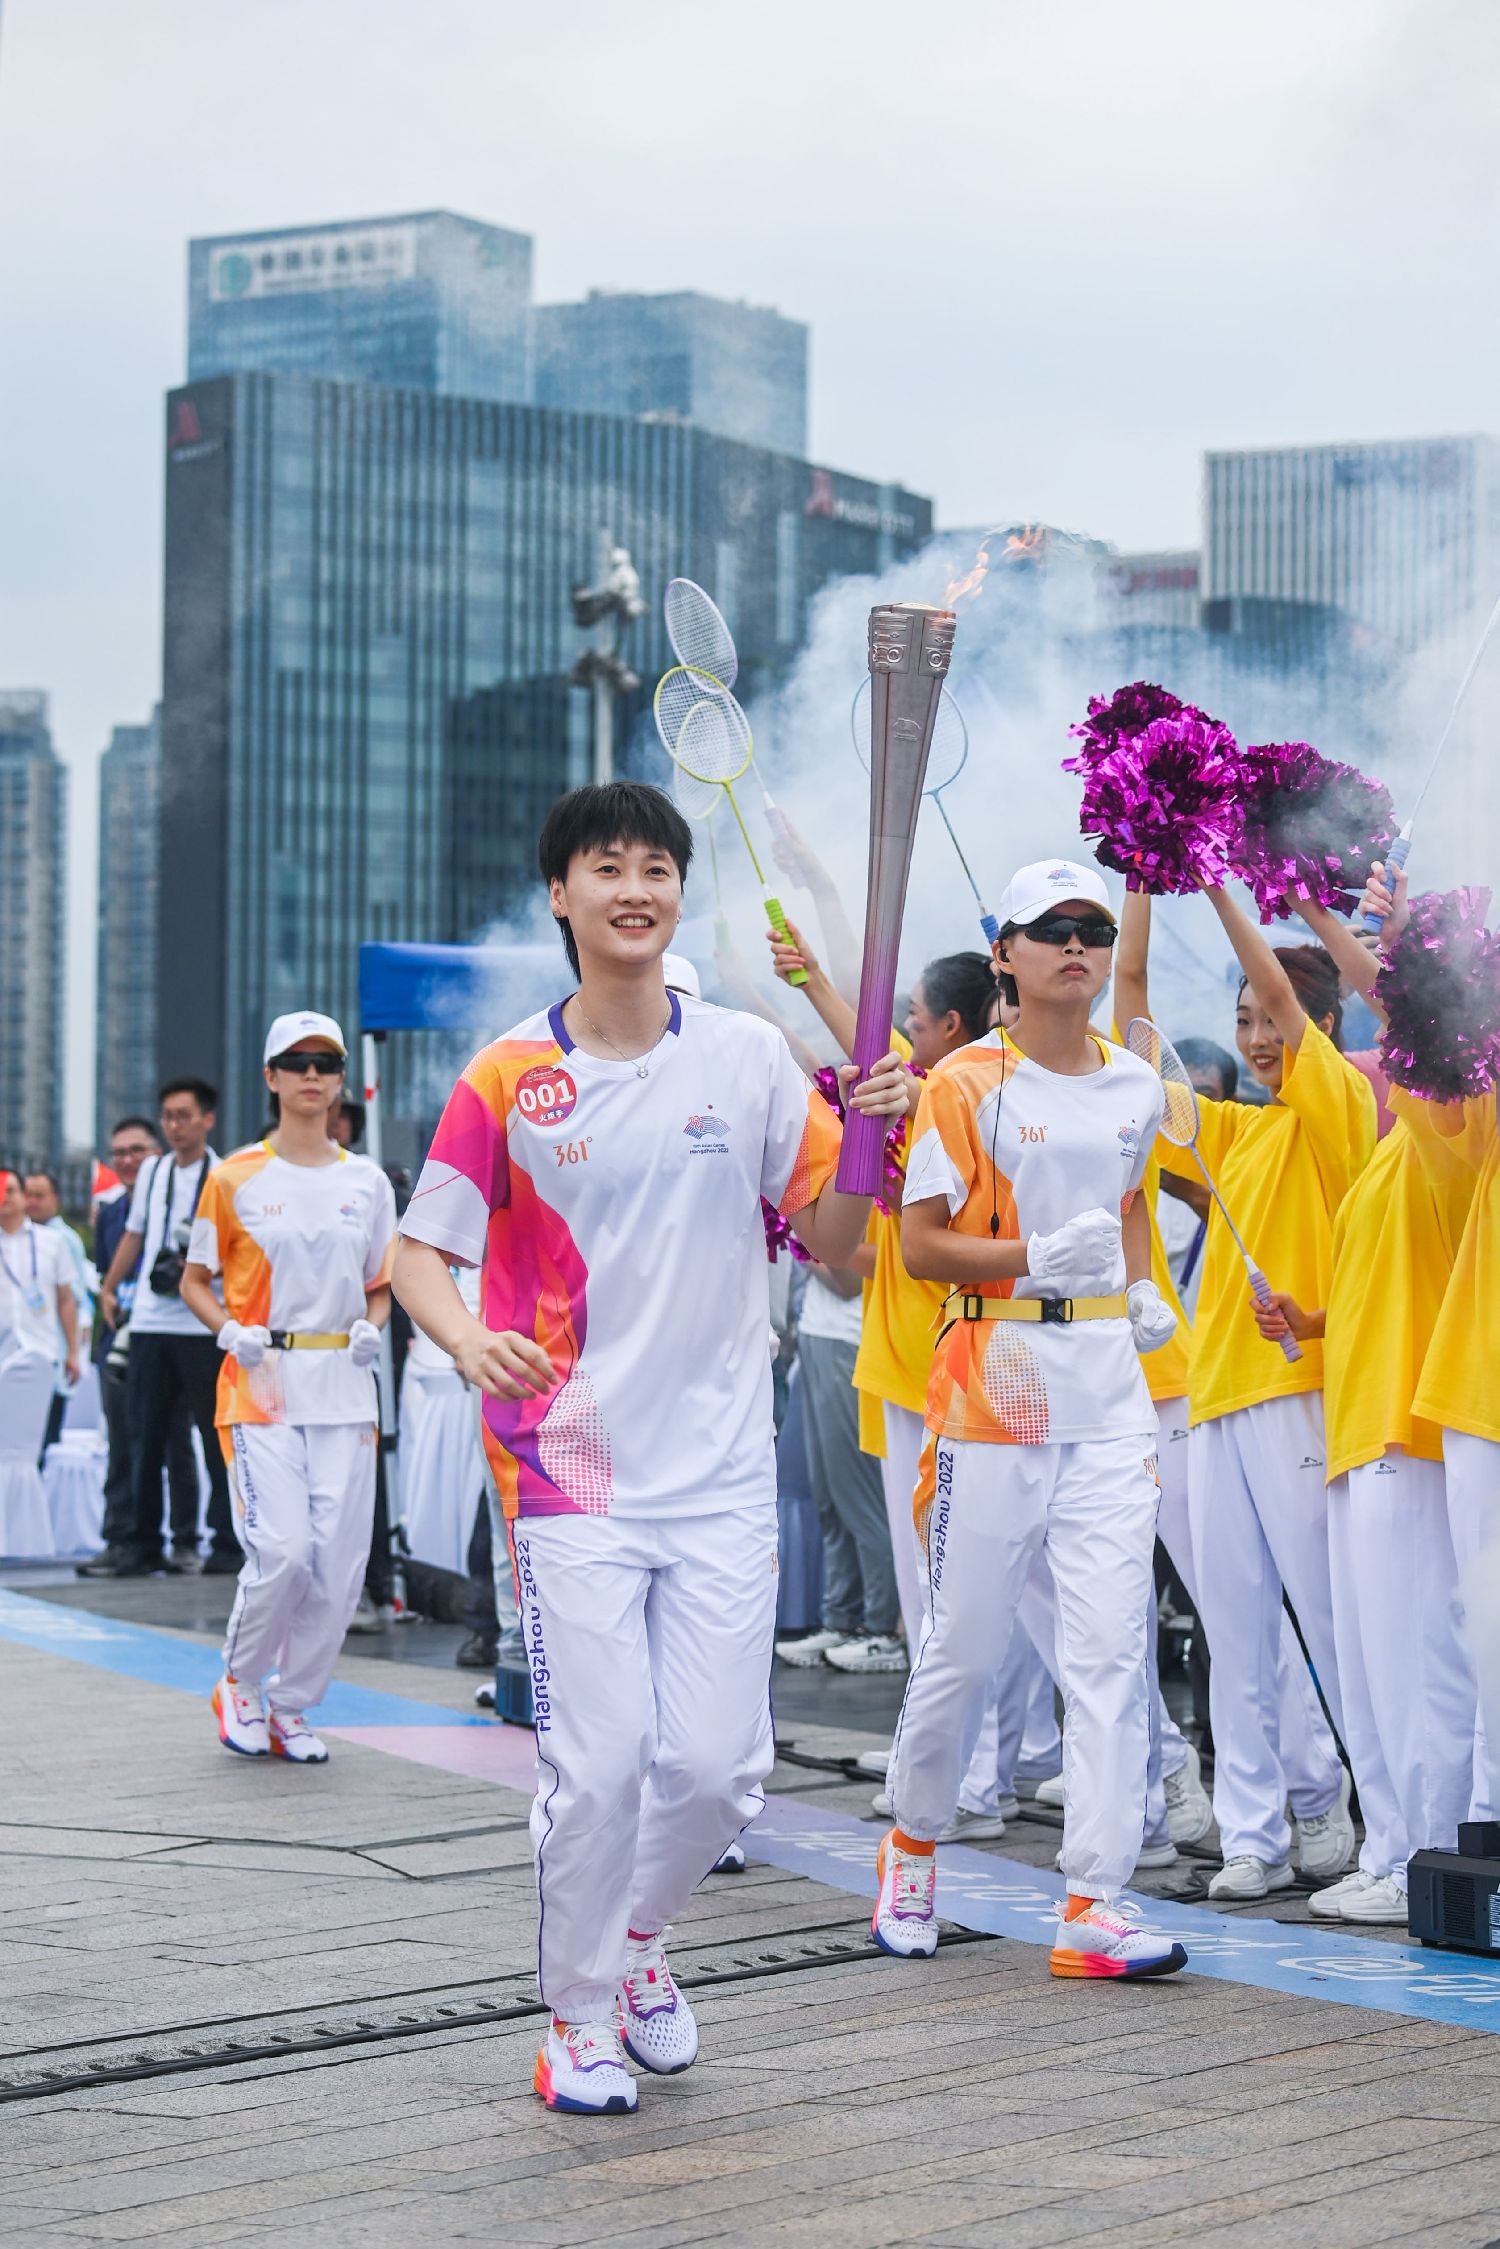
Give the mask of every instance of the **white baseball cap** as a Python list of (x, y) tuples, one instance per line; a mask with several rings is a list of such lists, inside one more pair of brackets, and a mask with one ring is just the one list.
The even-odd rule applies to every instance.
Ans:
[(701, 983), (697, 967), (685, 956), (669, 952), (661, 957), (666, 988), (696, 999), (701, 999)]
[(1030, 863), (1017, 871), (1000, 897), (996, 908), (999, 924), (1024, 927), (1070, 899), (1087, 899), (1113, 921), (1115, 917), (1106, 886), (1098, 869), (1058, 858)]
[(272, 1022), (266, 1038), (263, 1059), (266, 1064), (303, 1041), (318, 1038), (330, 1043), (340, 1056), (347, 1057), (347, 1046), (339, 1024), (328, 1015), (306, 1011), (281, 1015)]

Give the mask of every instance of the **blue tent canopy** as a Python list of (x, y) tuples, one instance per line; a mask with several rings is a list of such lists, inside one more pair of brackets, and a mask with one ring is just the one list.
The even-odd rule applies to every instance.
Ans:
[[(546, 1003), (570, 987), (566, 967), (554, 945), (533, 944), (493, 947), (367, 942), (359, 948), (360, 1025), (365, 1034), (425, 1028), (498, 1032), (517, 1016)], [(537, 996), (496, 1021), (497, 1001), (521, 984)]]

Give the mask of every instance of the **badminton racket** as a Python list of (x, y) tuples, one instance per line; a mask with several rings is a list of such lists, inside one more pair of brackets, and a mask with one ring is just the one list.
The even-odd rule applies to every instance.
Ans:
[[(666, 633), (680, 664), (704, 675), (725, 690), (734, 690), (738, 675), (738, 654), (733, 635), (721, 611), (704, 589), (688, 578), (679, 577), (669, 581), (663, 604)], [(788, 841), (790, 833), (786, 817), (774, 799), (756, 760), (749, 767), (760, 791), (767, 820), (779, 842)]]
[(724, 911), (714, 823), (715, 815), (722, 801), (722, 790), (719, 784), (700, 781), (675, 762), (672, 771), (673, 797), (679, 811), (691, 822), (703, 824), (708, 845), (715, 898), (715, 941), (720, 952), (727, 952), (731, 941), (728, 921)]
[[(675, 765), (698, 782), (717, 784), (729, 806), (742, 837), (762, 893), (768, 921), (780, 938), (791, 941), (784, 909), (770, 890), (732, 787), (752, 765), (753, 740), (747, 717), (733, 694), (713, 674), (681, 664), (665, 674), (654, 691), (653, 710), (659, 735)], [(793, 970), (788, 981), (800, 985), (807, 983), (806, 970)]]
[[(1394, 890), (1395, 874), (1406, 865), (1411, 845), (1414, 820), (1431, 785), (1464, 703), (1500, 621), (1500, 600), (1492, 611), (1462, 680), (1410, 815), (1393, 841), (1386, 856), (1384, 873), (1387, 884)], [(1377, 934), (1383, 927), (1382, 917), (1367, 912), (1362, 919), (1362, 928), (1366, 934)]]
[[(1174, 1047), (1149, 1018), (1137, 1017), (1125, 1029), (1125, 1046), (1150, 1066), (1162, 1084), (1166, 1104), (1160, 1132), (1172, 1145), (1190, 1149), (1202, 1177), (1242, 1257), (1254, 1295), (1263, 1306), (1271, 1302), (1271, 1292), (1266, 1279), (1248, 1251), (1197, 1148), (1199, 1117), (1197, 1095), (1186, 1069)], [(1289, 1334), (1278, 1338), (1284, 1357), (1290, 1362), (1300, 1361), (1303, 1355), (1295, 1338)]]
[[(924, 792), (934, 802), (976, 901), (985, 937), (992, 947), (1000, 937), (1000, 925), (986, 905), (944, 805), (941, 793), (957, 780), (967, 760), (969, 740), (966, 724), (956, 698), (944, 687), (940, 697), (928, 770), (940, 777), (935, 781), (929, 779)], [(862, 765), (868, 772), (871, 684), (868, 676), (857, 689), (851, 709), (851, 728), (855, 749)]]

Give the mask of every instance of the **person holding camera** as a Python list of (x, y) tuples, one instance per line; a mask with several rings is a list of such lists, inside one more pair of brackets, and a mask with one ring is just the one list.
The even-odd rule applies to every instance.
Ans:
[(208, 1173), (219, 1160), (207, 1137), (215, 1121), (217, 1091), (203, 1079), (187, 1075), (169, 1081), (160, 1091), (160, 1124), (168, 1153), (141, 1167), (126, 1224), (101, 1288), (102, 1315), (112, 1328), (120, 1325), (119, 1288), (140, 1263), (140, 1276), (129, 1313), (127, 1409), (132, 1458), (132, 1529), (126, 1548), (110, 1574), (118, 1576), (153, 1575), (182, 1568), (163, 1549), (162, 1471), (175, 1410), (182, 1399), (199, 1431), (210, 1482), (208, 1525), (214, 1543), (203, 1568), (210, 1574), (236, 1574), (241, 1560), (231, 1518), (227, 1473), (213, 1424), (219, 1356), (212, 1334), (181, 1299), (180, 1288), (192, 1223)]

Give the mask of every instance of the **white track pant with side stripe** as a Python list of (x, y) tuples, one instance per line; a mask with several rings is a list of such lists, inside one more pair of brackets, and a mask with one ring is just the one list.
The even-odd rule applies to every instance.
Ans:
[(221, 1432), (228, 1465), (235, 1531), (246, 1554), (224, 1644), (225, 1671), (254, 1691), (275, 1672), (265, 1691), (270, 1708), (299, 1713), (315, 1706), (326, 1693), (367, 1569), (373, 1516), (378, 1435), (373, 1423), (297, 1426), (240, 1424)]
[(1066, 1800), (1062, 1866), (1071, 1894), (1112, 1897), (1128, 1882), (1141, 1851), (1148, 1747), (1147, 1627), (1158, 1494), (1153, 1468), (1154, 1430), (1132, 1436), (1057, 1444), (1005, 1445), (937, 1438), (936, 1489), (927, 1529), (932, 1622), (907, 1686), (893, 1757), (891, 1787), (897, 1825), (915, 1839), (935, 1839), (955, 1808), (982, 1714), (983, 1692), (998, 1669), (1038, 1554), (1044, 1554), (1055, 1590), (1058, 1648), (1065, 1707), (1063, 1757)]
[(575, 1515), (524, 1517), (512, 1525), (518, 1599), (536, 1717), (538, 1788), (531, 1817), (539, 1900), (539, 1982), (542, 1998), (563, 2021), (598, 2021), (611, 2016), (626, 1963), (627, 1933), (654, 1934), (677, 1914), (755, 1809), (773, 1757), (768, 1705), (776, 1597), (777, 1524), (773, 1498), (764, 1505), (656, 1521)]

